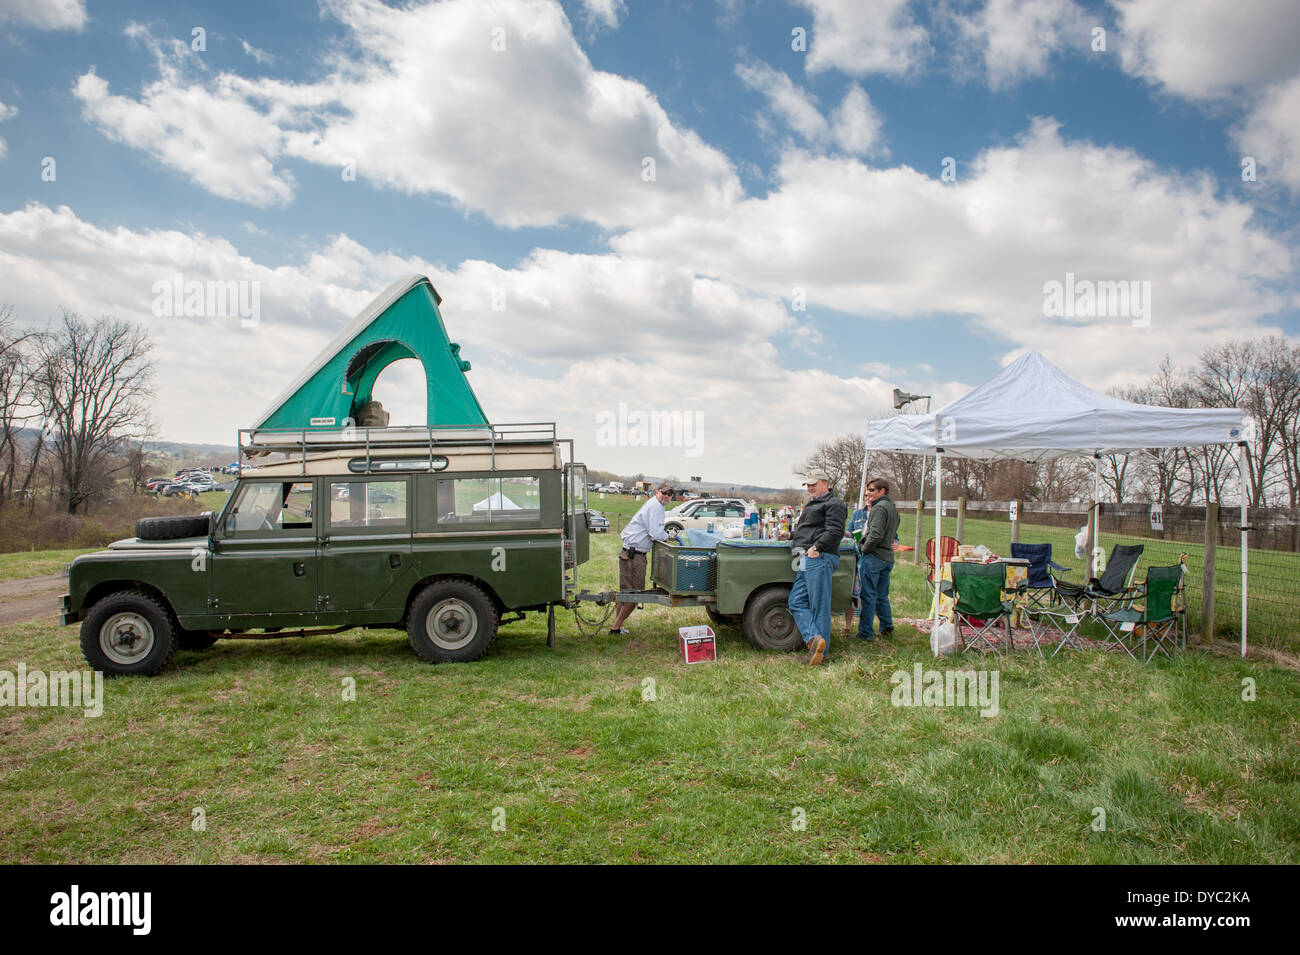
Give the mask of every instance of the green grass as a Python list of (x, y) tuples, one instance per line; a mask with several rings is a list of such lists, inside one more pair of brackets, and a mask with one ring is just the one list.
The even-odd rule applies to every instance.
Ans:
[[(0, 709), (0, 862), (595, 862), (1127, 862), (1178, 863), (1300, 862), (1300, 715), (1300, 681), (1292, 671), (1195, 651), (1146, 667), (1103, 653), (943, 661), (937, 666), (998, 668), (1001, 713), (990, 720), (967, 708), (896, 708), (890, 703), (894, 671), (936, 666), (923, 637), (902, 625), (891, 642), (855, 646), (836, 635), (828, 667), (802, 668), (794, 656), (754, 652), (735, 628), (722, 628), (717, 663), (686, 666), (676, 646), (675, 627), (705, 621), (700, 610), (648, 608), (631, 616), (632, 638), (580, 636), (568, 612), (559, 612), (558, 647), (546, 650), (542, 615), (505, 627), (492, 653), (477, 664), (430, 667), (417, 660), (400, 632), (364, 631), (304, 640), (227, 642), (202, 653), (182, 653), (163, 677), (111, 681), (102, 718), (62, 709)], [(0, 667), (81, 668), (76, 631), (36, 622), (0, 630)], [(618, 536), (597, 535), (581, 586), (611, 588)], [(899, 615), (923, 613), (922, 572), (900, 564), (894, 581)], [(1106, 810), (1107, 831), (1090, 829), (1097, 806)], [(1255, 702), (1240, 699), (1244, 677), (1256, 682)], [(341, 698), (345, 678), (356, 681), (356, 701)], [(190, 829), (197, 807), (207, 816), (205, 832)], [(806, 813), (806, 830), (792, 828), (796, 808)], [(505, 830), (492, 829), (496, 809), (504, 810)]]
[(93, 552), (101, 548), (81, 549), (29, 551), (0, 554), (0, 580), (18, 579), (58, 573), (78, 555)]

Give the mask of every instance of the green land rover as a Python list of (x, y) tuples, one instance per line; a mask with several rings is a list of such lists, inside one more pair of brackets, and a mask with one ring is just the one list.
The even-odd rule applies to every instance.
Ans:
[(585, 467), (572, 461), (572, 442), (556, 438), (553, 424), (464, 428), (358, 428), (341, 431), (252, 430), (240, 433), (241, 475), (222, 512), (189, 518), (150, 518), (136, 523), (136, 536), (74, 560), (60, 616), (64, 625), (81, 623), (81, 648), (91, 666), (108, 674), (158, 674), (179, 648), (202, 649), (225, 637), (282, 637), (339, 632), (357, 627), (406, 629), (414, 652), (428, 662), (476, 660), (489, 650), (501, 623), (522, 619), (526, 611), (548, 611), (553, 629), (553, 607), (567, 605), (576, 585), (577, 566), (589, 558)]

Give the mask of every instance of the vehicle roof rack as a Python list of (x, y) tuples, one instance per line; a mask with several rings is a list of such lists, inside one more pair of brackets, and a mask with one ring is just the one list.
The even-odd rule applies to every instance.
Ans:
[(309, 453), (347, 451), (365, 453), (367, 471), (372, 470), (371, 461), (372, 454), (395, 449), (427, 449), (430, 470), (434, 470), (434, 459), (438, 449), (456, 447), (490, 448), (494, 469), (496, 447), (523, 444), (556, 443), (556, 425), (552, 422), (428, 427), (418, 426), (378, 427), (351, 427), (340, 429), (293, 429), (259, 428), (240, 429), (238, 433), (239, 461), (275, 454), (299, 458), (305, 468)]

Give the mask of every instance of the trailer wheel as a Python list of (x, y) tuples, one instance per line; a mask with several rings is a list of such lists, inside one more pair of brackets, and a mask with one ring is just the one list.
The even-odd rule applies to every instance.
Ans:
[(498, 614), (488, 594), (476, 584), (461, 580), (442, 580), (429, 585), (420, 592), (411, 604), (407, 629), (411, 646), (421, 658), (430, 663), (474, 661), (482, 657), (494, 641), (498, 626)]
[(743, 631), (748, 642), (757, 649), (776, 651), (791, 651), (803, 646), (802, 637), (788, 607), (788, 601), (791, 587), (787, 585), (771, 585), (751, 596), (743, 615)]
[(167, 666), (176, 650), (174, 630), (168, 610), (150, 594), (135, 589), (111, 594), (96, 602), (82, 622), (80, 639), (83, 654), (94, 669), (103, 671), (107, 675), (156, 675)]

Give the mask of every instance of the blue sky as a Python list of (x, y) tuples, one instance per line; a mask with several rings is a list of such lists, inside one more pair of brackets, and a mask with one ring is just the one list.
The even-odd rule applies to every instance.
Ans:
[[(474, 365), (471, 381), (494, 420), (556, 419), (593, 466), (780, 486), (807, 452), (885, 410), (893, 386), (953, 399), (1031, 347), (1096, 389), (1145, 381), (1165, 352), (1184, 364), (1223, 338), (1300, 334), (1294, 257), (1300, 172), (1300, 13), (1288, 2), (1006, 0), (623, 3), (616, 0), (382, 4), (374, 0), (195, 3), (0, 0), (0, 301), (37, 326), (67, 309), (130, 318), (150, 326), (159, 370), (160, 438), (227, 442), (368, 299), (404, 272), (428, 272), (444, 297), (444, 321)], [(154, 314), (152, 287), (178, 272), (197, 280), (258, 282), (261, 314), (255, 328), (221, 315), (182, 320)], [(1093, 281), (1151, 282), (1149, 325), (1126, 313), (1066, 321), (1044, 315), (1044, 285), (1069, 273)], [(596, 445), (596, 416), (624, 401), (632, 408), (704, 414), (699, 447)], [(394, 365), (385, 402), (401, 421), (423, 416), (408, 400), (414, 372)], [(1242, 181), (1242, 157), (1254, 158), (1256, 181)], [(940, 178), (944, 157), (955, 159), (956, 181)], [(46, 156), (58, 163), (54, 182), (40, 177)], [(193, 28), (203, 27), (206, 50), (192, 49)], [(644, 157), (656, 159), (655, 180), (642, 176)], [(806, 49), (792, 49), (793, 30), (805, 30)]]

